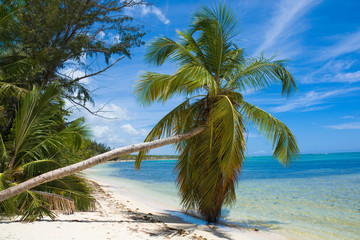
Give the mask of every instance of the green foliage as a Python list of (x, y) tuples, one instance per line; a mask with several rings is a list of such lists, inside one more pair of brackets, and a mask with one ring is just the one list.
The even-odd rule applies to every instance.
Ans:
[(71, 149), (71, 148), (63, 150), (63, 157), (62, 164), (65, 165), (69, 165), (89, 158), (99, 154), (107, 152), (111, 150), (111, 148), (102, 143), (98, 143), (95, 141), (88, 139), (84, 139), (82, 142), (81, 147), (78, 149)]
[[(62, 88), (62, 95), (75, 103), (82, 104), (92, 100), (90, 91), (81, 83), (81, 79), (101, 73), (123, 58), (131, 56), (131, 48), (140, 46), (145, 43), (141, 40), (145, 33), (140, 25), (132, 24), (132, 18), (124, 14), (124, 9), (137, 5), (145, 4), (145, 1), (129, 1), (107, 0), (103, 1), (93, 0), (86, 1), (82, 0), (44, 0), (12, 1), (6, 0), (1, 3), (0, 12), (0, 63), (6, 60), (8, 64), (1, 69), (4, 81), (14, 83), (21, 83), (26, 89), (31, 89), (33, 85), (44, 88), (58, 81)], [(63, 72), (65, 68), (85, 72), (85, 77), (74, 77)], [(110, 63), (110, 59), (116, 60)]]
[[(143, 45), (142, 38), (145, 34), (140, 26), (132, 23), (132, 18), (123, 14), (124, 8), (142, 4), (146, 1), (90, 0), (3, 0), (0, 5), (0, 191), (44, 173), (109, 150), (105, 145), (88, 140), (88, 131), (81, 118), (67, 124), (63, 118), (71, 113), (64, 109), (64, 98), (75, 104), (83, 106), (88, 101), (92, 102), (90, 91), (81, 83), (81, 79), (102, 73), (124, 57), (131, 57), (131, 48)], [(19, 214), (26, 221), (33, 221), (44, 216), (55, 217), (53, 210), (59, 210), (68, 213), (74, 210), (91, 210), (94, 206), (94, 200), (90, 195), (92, 189), (80, 175), (73, 175), (38, 186), (11, 199), (0, 203), (0, 213), (10, 217)], [(65, 68), (84, 72), (85, 76), (76, 78), (64, 73)], [(112, 63), (109, 59), (116, 59)]]
[[(45, 90), (40, 90), (35, 87), (23, 97), (16, 111), (16, 115), (10, 137), (6, 142), (0, 133), (1, 144), (0, 159), (0, 191), (46, 172), (62, 167), (66, 156), (62, 155), (66, 149), (79, 149), (82, 144), (82, 140), (88, 136), (88, 131), (84, 124), (84, 119), (78, 119), (66, 126), (59, 106), (63, 103), (59, 97), (59, 87), (55, 84), (50, 86)], [(52, 210), (54, 205), (59, 210), (66, 212), (73, 206), (80, 210), (93, 209), (94, 203), (94, 199), (90, 196), (91, 188), (80, 176), (74, 175), (44, 184), (23, 193), (7, 201), (2, 202), (0, 206), (0, 212), (10, 217), (16, 214), (22, 215), (21, 220), (32, 221), (47, 216), (54, 218), (55, 216)]]
[[(145, 4), (145, 1), (127, 1), (109, 0), (103, 1), (91, 0), (87, 1), (81, 0), (3, 0), (0, 5), (0, 96), (1, 100), (0, 109), (0, 131), (5, 141), (10, 136), (19, 97), (25, 91), (31, 90), (34, 86), (43, 89), (57, 82), (60, 87), (61, 96), (68, 99), (71, 103), (82, 106), (87, 102), (93, 103), (91, 92), (80, 80), (102, 73), (124, 57), (131, 57), (131, 48), (143, 45), (142, 37), (145, 33), (140, 25), (132, 23), (132, 18), (124, 14), (125, 8)], [(83, 71), (85, 75), (76, 77), (66, 71)], [(115, 59), (112, 63), (109, 59)]]
[[(246, 58), (243, 49), (234, 44), (234, 39), (237, 35), (239, 27), (235, 12), (227, 8), (222, 3), (212, 9), (205, 7), (195, 12), (189, 31), (178, 31), (179, 42), (176, 42), (166, 37), (159, 37), (151, 42), (146, 55), (146, 60), (151, 64), (159, 66), (168, 60), (175, 63), (180, 67), (173, 75), (150, 72), (146, 72), (142, 74), (136, 86), (135, 92), (141, 104), (150, 104), (154, 102), (165, 102), (170, 98), (176, 95), (183, 95), (187, 99), (161, 119), (149, 133), (144, 141), (149, 141), (174, 134), (184, 133), (199, 126), (207, 126), (205, 131), (194, 137), (176, 144), (176, 148), (180, 155), (175, 169), (178, 174), (177, 181), (183, 205), (186, 209), (198, 211), (209, 222), (216, 222), (221, 214), (221, 206), (233, 203), (236, 199), (235, 188), (245, 155), (246, 147), (245, 135), (246, 129), (246, 122), (253, 123), (258, 129), (275, 147), (274, 156), (285, 166), (300, 153), (293, 135), (286, 125), (268, 113), (244, 101), (242, 93), (249, 89), (256, 90), (263, 89), (273, 83), (282, 84), (282, 95), (289, 95), (296, 87), (294, 79), (285, 66), (285, 60), (266, 59), (263, 55), (257, 58)], [(140, 152), (135, 163), (135, 168), (140, 168), (141, 161), (146, 157), (146, 152)]]

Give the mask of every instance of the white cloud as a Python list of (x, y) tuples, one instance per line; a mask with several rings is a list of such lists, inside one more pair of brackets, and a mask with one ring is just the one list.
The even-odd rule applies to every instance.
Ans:
[(139, 14), (143, 16), (149, 15), (152, 14), (156, 16), (160, 21), (167, 25), (168, 23), (169, 25), (170, 21), (160, 9), (152, 5), (151, 6), (147, 5), (139, 5), (141, 6), (136, 6), (130, 9), (127, 9), (127, 14), (134, 16), (135, 15)]
[(300, 30), (299, 27), (294, 27), (294, 23), (297, 23), (300, 17), (301, 18), (309, 9), (321, 1), (315, 0), (293, 1), (287, 0), (283, 0), (277, 7), (278, 11), (271, 20), (268, 25), (270, 26), (265, 34), (265, 39), (261, 45), (258, 48), (253, 55), (259, 55), (260, 51), (266, 50), (285, 38), (288, 38), (296, 33)]
[(117, 120), (130, 120), (129, 112), (128, 112), (127, 108), (118, 106), (118, 105), (111, 103), (105, 105), (99, 114), (100, 115), (106, 118)]
[(155, 6), (151, 6), (152, 8), (152, 13), (156, 15), (159, 20), (161, 21), (165, 24), (169, 24), (170, 22), (170, 20), (166, 18), (164, 14), (162, 13), (160, 9), (156, 8)]
[(103, 135), (107, 135), (110, 131), (110, 128), (107, 126), (103, 126), (99, 125), (101, 126), (96, 126), (92, 127), (92, 132), (94, 137), (97, 138), (101, 138), (105, 136)]
[(96, 36), (97, 39), (99, 40), (103, 40), (106, 34), (104, 33), (106, 32), (100, 31)]
[(275, 107), (271, 108), (272, 113), (273, 112), (286, 112), (296, 110), (298, 109), (304, 111), (313, 111), (328, 108), (328, 106), (317, 106), (323, 104), (324, 104), (324, 100), (332, 97), (344, 95), (344, 94), (360, 90), (360, 88), (347, 88), (345, 89), (340, 89), (336, 90), (319, 92), (320, 91), (312, 91), (308, 92), (303, 96), (287, 101), (285, 104)]
[(127, 124), (123, 125), (120, 127), (127, 133), (131, 135), (140, 135), (145, 136), (147, 132), (143, 129), (137, 130), (136, 129), (131, 126), (133, 125)]
[(333, 125), (327, 126), (326, 127), (338, 130), (349, 130), (354, 129), (352, 130), (359, 129), (360, 129), (360, 122), (353, 122), (351, 123), (346, 123), (337, 125)]
[[(123, 107), (126, 103), (122, 105), (110, 103), (104, 106), (98, 114), (103, 117), (96, 116), (81, 108), (75, 108), (74, 105), (71, 109), (75, 112), (71, 115), (71, 120), (81, 117), (85, 117), (86, 121), (86, 125), (90, 127), (93, 139), (99, 142), (104, 143), (113, 148), (116, 148), (143, 142), (144, 138), (147, 134), (146, 129), (133, 127), (139, 124), (144, 125), (139, 120), (136, 112), (131, 111), (127, 107)], [(88, 105), (86, 107), (93, 111), (97, 110), (102, 106), (100, 103), (95, 107)], [(68, 107), (72, 105), (66, 100), (66, 106)]]

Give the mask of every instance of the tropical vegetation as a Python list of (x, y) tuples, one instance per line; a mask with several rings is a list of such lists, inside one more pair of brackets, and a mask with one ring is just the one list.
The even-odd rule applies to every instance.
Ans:
[[(194, 13), (192, 23), (187, 31), (177, 31), (179, 40), (175, 41), (167, 37), (158, 37), (149, 44), (145, 58), (148, 63), (158, 66), (162, 65), (167, 61), (174, 63), (178, 68), (174, 74), (164, 74), (153, 72), (146, 72), (142, 74), (136, 86), (135, 93), (141, 103), (146, 105), (156, 102), (165, 102), (175, 96), (184, 96), (185, 100), (160, 120), (149, 133), (145, 141), (151, 141), (165, 136), (181, 134), (200, 126), (205, 126), (205, 130), (189, 139), (175, 143), (176, 149), (180, 155), (175, 168), (177, 175), (177, 181), (183, 205), (187, 210), (195, 210), (209, 222), (217, 222), (221, 214), (222, 205), (231, 205), (236, 199), (236, 186), (245, 156), (247, 123), (255, 126), (263, 136), (271, 142), (274, 148), (274, 157), (286, 166), (300, 153), (294, 136), (287, 126), (269, 113), (246, 101), (243, 95), (248, 91), (261, 90), (273, 83), (282, 85), (282, 95), (288, 95), (296, 89), (295, 80), (286, 67), (286, 60), (275, 60), (275, 57), (265, 58), (262, 54), (258, 57), (247, 57), (243, 48), (238, 47), (235, 42), (239, 32), (239, 23), (234, 11), (228, 8), (223, 3), (213, 8), (204, 7)], [(147, 151), (141, 151), (135, 164), (138, 169)]]
[[(0, 3), (0, 191), (13, 187), (41, 175), (110, 150), (107, 146), (91, 141), (83, 119), (79, 118), (69, 122), (67, 118), (71, 113), (65, 106), (65, 101), (84, 107), (87, 102), (93, 102), (90, 91), (82, 80), (101, 73), (108, 69), (125, 57), (130, 57), (130, 49), (145, 44), (141, 39), (144, 34), (141, 26), (129, 24), (133, 18), (119, 13), (125, 8), (145, 3), (142, 1), (125, 1), (107, 0), (103, 1), (63, 0), (19, 0), (13, 1), (5, 0)], [(21, 220), (32, 221), (45, 216), (55, 217), (54, 210), (70, 213), (76, 210), (90, 210), (94, 208), (95, 201), (91, 194), (92, 188), (81, 175), (70, 174), (46, 183), (42, 182), (4, 201), (0, 201), (0, 215), (12, 216), (21, 215)], [(109, 36), (117, 36), (118, 40), (101, 37), (103, 34)], [(82, 76), (72, 75), (74, 71), (82, 71)], [(88, 63), (85, 59), (92, 59)]]
[[(75, 149), (79, 149), (82, 143), (82, 139), (87, 137), (88, 135), (83, 119), (78, 119), (74, 121), (66, 126), (59, 107), (63, 103), (59, 97), (58, 90), (56, 85), (52, 85), (45, 90), (41, 91), (35, 87), (23, 97), (17, 109), (11, 135), (6, 142), (0, 134), (1, 157), (0, 155), (0, 190), (13, 186), (39, 175), (67, 164), (67, 156), (62, 153), (69, 148)], [(91, 188), (87, 182), (78, 175), (72, 175), (70, 176), (47, 183), (22, 193), (11, 199), (1, 202), (0, 209), (3, 213), (10, 217), (16, 214), (22, 216), (20, 220), (33, 221), (44, 216), (49, 216), (53, 219), (56, 215), (50, 210), (60, 210), (66, 213), (70, 213), (76, 210), (88, 210), (94, 208), (95, 201), (91, 195)]]
[[(87, 184), (75, 173), (113, 158), (140, 151), (135, 164), (138, 169), (148, 150), (168, 144), (174, 144), (180, 155), (175, 169), (178, 174), (177, 180), (184, 208), (199, 212), (208, 222), (215, 222), (220, 218), (222, 205), (229, 205), (235, 201), (235, 188), (245, 156), (247, 123), (253, 124), (274, 146), (274, 157), (287, 166), (299, 153), (295, 138), (287, 126), (272, 115), (246, 101), (243, 95), (248, 91), (262, 90), (273, 83), (282, 85), (282, 95), (289, 95), (296, 87), (295, 81), (285, 66), (286, 61), (272, 58), (246, 56), (243, 49), (238, 47), (235, 42), (239, 27), (234, 11), (228, 9), (222, 4), (213, 9), (205, 7), (195, 13), (189, 31), (178, 31), (179, 42), (166, 37), (159, 37), (150, 44), (146, 58), (149, 63), (159, 66), (166, 61), (174, 62), (179, 68), (173, 75), (145, 72), (137, 83), (135, 92), (143, 105), (155, 102), (164, 102), (176, 95), (185, 96), (185, 100), (156, 124), (143, 143), (109, 151), (80, 162), (73, 149), (78, 149), (88, 134), (81, 118), (67, 123), (64, 118), (70, 113), (64, 109), (64, 98), (76, 104), (83, 105), (92, 98), (79, 79), (66, 76), (60, 71), (69, 63), (75, 63), (87, 69), (81, 59), (84, 52), (91, 57), (101, 55), (109, 66), (84, 76), (93, 76), (112, 66), (108, 61), (111, 55), (127, 56), (131, 47), (141, 45), (142, 32), (136, 27), (122, 33), (121, 24), (131, 19), (126, 17), (122, 19), (113, 19), (113, 12), (106, 12), (107, 9), (120, 10), (129, 3), (139, 4), (143, 1), (72, 1), (62, 0), (44, 1), (30, 1), (44, 6), (43, 11), (24, 1), (5, 1), (0, 10), (1, 50), (0, 54), (1, 100), (0, 104), (1, 138), (0, 212), (8, 215), (21, 214), (23, 219), (31, 221), (46, 215), (53, 217), (52, 208), (73, 210), (75, 205), (81, 210), (93, 207)], [(98, 26), (104, 31), (103, 25), (117, 26), (121, 36), (135, 36), (124, 45), (115, 45), (107, 49), (96, 36), (100, 32), (89, 32)], [(72, 18), (62, 17), (60, 27), (52, 23), (55, 16), (50, 14), (52, 9), (60, 16), (68, 16), (83, 8), (87, 18), (75, 18), (77, 25), (72, 25)], [(78, 4), (80, 9), (73, 8), (70, 3)], [(31, 33), (23, 33), (29, 26)], [(70, 27), (64, 29), (67, 20)], [(99, 21), (92, 21), (92, 16)], [(74, 30), (72, 35), (67, 33)]]

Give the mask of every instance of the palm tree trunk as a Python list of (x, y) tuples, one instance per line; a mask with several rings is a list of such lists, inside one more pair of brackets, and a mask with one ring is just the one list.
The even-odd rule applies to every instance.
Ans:
[(205, 126), (201, 126), (182, 134), (181, 134), (153, 141), (136, 144), (112, 150), (108, 152), (95, 156), (83, 161), (61, 168), (45, 173), (21, 183), (13, 187), (4, 190), (0, 192), (0, 202), (8, 199), (14, 196), (39, 185), (48, 182), (67, 176), (74, 174), (78, 172), (99, 164), (120, 156), (123, 155), (133, 153), (133, 152), (144, 151), (156, 148), (170, 144), (188, 139), (197, 135), (201, 133), (205, 130)]

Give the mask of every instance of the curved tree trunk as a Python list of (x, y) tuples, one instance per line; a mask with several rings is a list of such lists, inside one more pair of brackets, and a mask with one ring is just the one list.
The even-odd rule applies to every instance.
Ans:
[(195, 136), (199, 134), (205, 130), (205, 126), (200, 126), (186, 133), (173, 136), (153, 141), (136, 144), (121, 148), (115, 149), (105, 153), (95, 156), (83, 161), (61, 168), (45, 173), (21, 183), (13, 187), (4, 190), (0, 192), (0, 202), (8, 199), (20, 193), (42, 184), (48, 182), (67, 176), (74, 174), (78, 172), (99, 164), (120, 156), (123, 155), (133, 153), (133, 152), (144, 151), (156, 148), (177, 142), (188, 139)]

